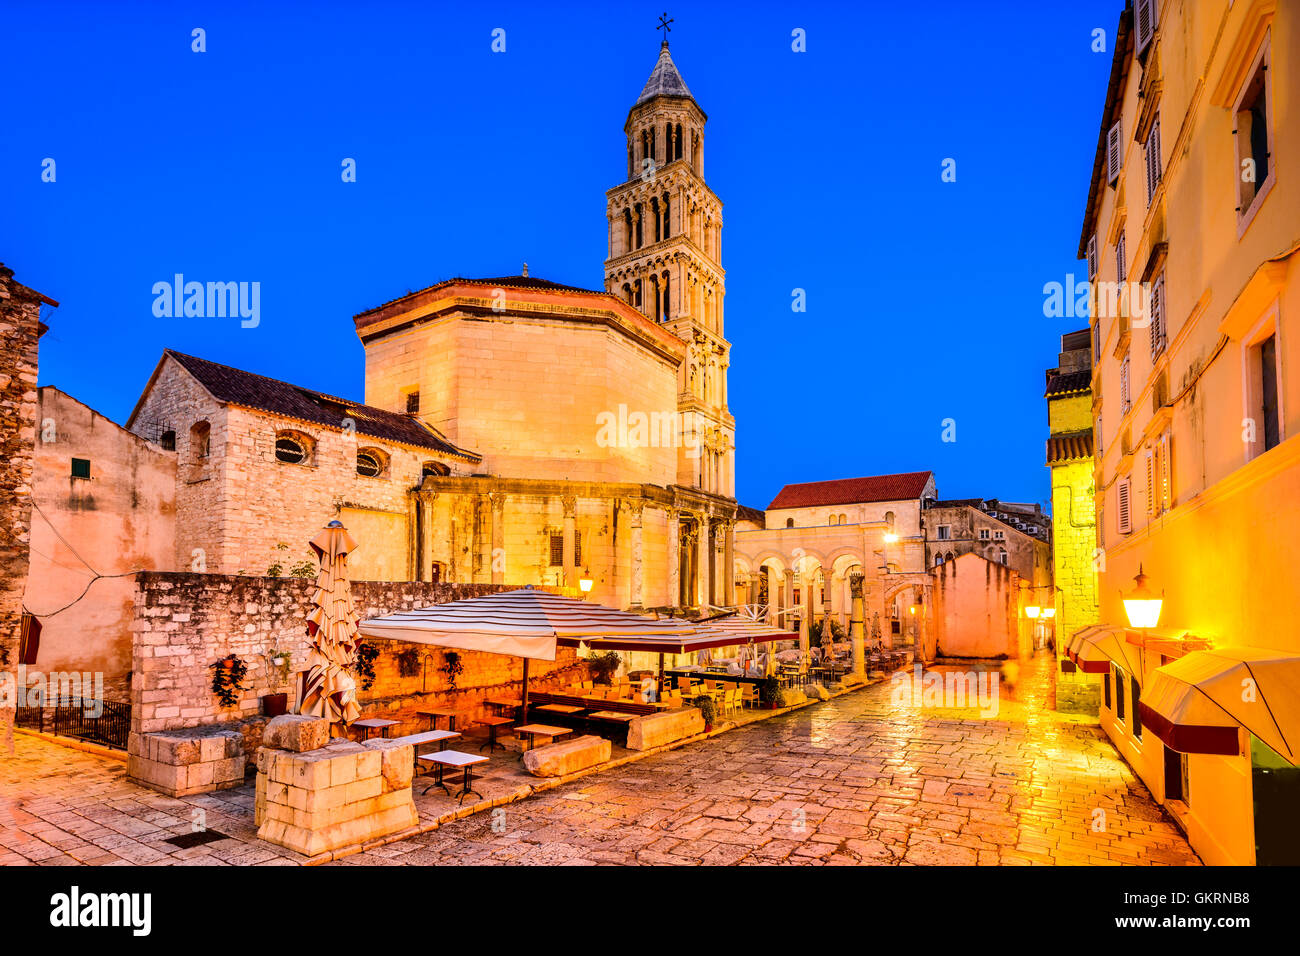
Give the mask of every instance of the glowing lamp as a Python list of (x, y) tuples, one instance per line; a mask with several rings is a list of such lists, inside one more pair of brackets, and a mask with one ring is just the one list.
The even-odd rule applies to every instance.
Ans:
[(1135, 588), (1123, 597), (1123, 601), (1130, 626), (1137, 628), (1148, 628), (1157, 626), (1163, 603), (1163, 597), (1155, 595), (1146, 585), (1147, 578), (1140, 563), (1138, 574), (1134, 578)]
[(1048, 619), (1054, 618), (1056, 611), (1055, 607), (1044, 607), (1041, 611), (1041, 618)]
[(1034, 605), (1030, 605), (1025, 608), (1026, 616), (1032, 619), (1036, 619), (1039, 617), (1042, 610), (1039, 606)]
[(899, 536), (895, 533), (890, 532), (885, 534), (883, 538), (884, 542), (891, 544), (896, 542), (899, 540)]
[(589, 572), (585, 572), (579, 581), (579, 589), (585, 594), (590, 593), (593, 586), (593, 581), (589, 576)]

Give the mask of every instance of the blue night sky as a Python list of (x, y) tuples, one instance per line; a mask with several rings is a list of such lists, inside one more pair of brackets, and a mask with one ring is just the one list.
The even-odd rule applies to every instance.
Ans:
[[(604, 193), (625, 175), (623, 122), (659, 54), (655, 4), (425, 3), (195, 4), (7, 3), (3, 66), (7, 127), (0, 159), (0, 256), (20, 281), (60, 301), (41, 346), (41, 378), (122, 423), (166, 346), (360, 401), (364, 359), (352, 314), (446, 277), (516, 274), (525, 260), (534, 276), (601, 289), (606, 240)], [(1044, 369), (1055, 364), (1060, 335), (1087, 321), (1043, 318), (1043, 284), (1085, 271), (1075, 258), (1120, 1), (694, 5), (673, 7), (672, 57), (708, 118), (704, 176), (725, 204), (726, 333), (733, 344), (729, 400), (738, 424), (737, 497), (762, 508), (784, 483), (933, 468), (941, 496), (1046, 500)], [(154, 318), (151, 286), (178, 273), (199, 281), (261, 281), (261, 325), (245, 330), (236, 319)], [(192, 28), (206, 29), (207, 53), (190, 52)], [(357, 183), (341, 182), (342, 158), (357, 160)], [(506, 29), (506, 53), (490, 52), (492, 29)], [(807, 313), (791, 312), (792, 289), (806, 289)], [(957, 182), (941, 183), (941, 162), (957, 159)], [(792, 29), (806, 30), (807, 53), (791, 52)], [(40, 181), (44, 158), (56, 159), (57, 182)], [(1091, 52), (1093, 29), (1106, 30), (1107, 52)], [(941, 441), (943, 419), (956, 419), (956, 442)]]

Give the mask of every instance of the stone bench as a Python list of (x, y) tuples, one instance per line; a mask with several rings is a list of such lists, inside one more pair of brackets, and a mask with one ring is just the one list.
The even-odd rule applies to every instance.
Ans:
[(548, 777), (562, 776), (606, 762), (611, 758), (612, 746), (610, 741), (601, 737), (588, 735), (565, 741), (546, 745), (529, 750), (524, 754), (523, 761), (526, 769), (535, 776)]
[(627, 746), (629, 750), (646, 750), (688, 737), (703, 733), (705, 724), (699, 708), (691, 707), (657, 713), (636, 718), (628, 724)]
[(144, 734), (132, 733), (128, 739), (128, 776), (135, 782), (174, 797), (232, 788), (243, 784), (245, 772), (244, 736), (239, 730), (218, 726), (211, 726)]

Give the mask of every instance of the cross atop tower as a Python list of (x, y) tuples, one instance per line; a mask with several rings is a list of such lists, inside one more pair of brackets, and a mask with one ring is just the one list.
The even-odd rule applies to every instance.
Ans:
[(664, 31), (663, 36), (663, 43), (666, 47), (668, 43), (668, 35), (671, 30), (670, 24), (673, 22), (673, 18), (669, 18), (665, 11), (659, 18), (660, 22), (656, 29)]

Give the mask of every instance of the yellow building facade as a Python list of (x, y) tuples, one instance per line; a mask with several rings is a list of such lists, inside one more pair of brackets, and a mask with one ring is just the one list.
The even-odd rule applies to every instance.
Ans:
[[(1296, 756), (1263, 745), (1258, 688), (1249, 676), (1228, 693), (1187, 675), (1265, 649), (1281, 673), (1299, 674), (1300, 636), (1293, 615), (1297, 580), (1294, 535), (1300, 527), (1300, 281), (1300, 125), (1288, 115), (1292, 99), (1300, 96), (1300, 7), (1270, 0), (1147, 1), (1122, 15), (1079, 251), (1094, 284), (1092, 397), (1099, 557), (1099, 621), (1113, 629), (1099, 715), (1104, 730), (1209, 864), (1300, 863), (1292, 811), (1300, 792)], [(1129, 628), (1123, 600), (1140, 568), (1163, 603), (1157, 629)], [(1204, 719), (1181, 725), (1195, 695), (1212, 700), (1237, 745), (1206, 753)], [(1273, 713), (1291, 710), (1294, 701), (1278, 698)]]

